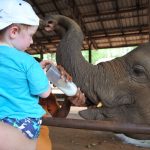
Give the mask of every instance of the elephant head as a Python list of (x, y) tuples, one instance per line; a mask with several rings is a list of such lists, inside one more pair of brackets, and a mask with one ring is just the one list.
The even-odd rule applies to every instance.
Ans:
[[(64, 16), (58, 15), (54, 15), (46, 18), (44, 22), (48, 25), (54, 23), (56, 33), (60, 34), (61, 40), (57, 49), (57, 63), (62, 65), (73, 78), (73, 80), (76, 84), (85, 94), (92, 103), (96, 105), (100, 102), (102, 103), (102, 107), (98, 108), (89, 108), (86, 110), (80, 112), (81, 116), (86, 119), (115, 120), (123, 122), (139, 123), (146, 124), (150, 124), (150, 44), (148, 43), (140, 46), (136, 48), (131, 52), (122, 57), (120, 57), (110, 61), (100, 63), (96, 65), (93, 65), (87, 62), (83, 57), (81, 53), (81, 49), (84, 36), (79, 26), (76, 22), (69, 18)], [(127, 135), (134, 138), (143, 139), (150, 139), (150, 135), (131, 134)]]

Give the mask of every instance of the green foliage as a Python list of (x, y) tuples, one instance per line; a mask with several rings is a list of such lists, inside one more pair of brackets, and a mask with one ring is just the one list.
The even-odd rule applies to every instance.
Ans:
[(49, 54), (44, 54), (44, 55), (43, 59), (48, 60), (52, 60), (50, 61), (56, 62), (56, 53), (47, 53)]
[[(43, 57), (44, 60), (50, 60), (54, 62), (56, 62), (56, 53), (47, 53), (49, 54), (44, 54)], [(40, 58), (40, 54), (35, 54), (37, 55), (33, 55), (31, 56), (36, 57)]]
[[(120, 48), (113, 48), (105, 49), (93, 50), (91, 51), (92, 57), (92, 64), (96, 64), (102, 61), (110, 60), (114, 58), (122, 56), (134, 49), (136, 47), (124, 47)], [(43, 59), (50, 60), (54, 62), (56, 62), (56, 53), (47, 53), (49, 54), (44, 54)], [(89, 61), (89, 52), (87, 49), (86, 51), (82, 51), (82, 54), (84, 58), (88, 61)], [(38, 53), (37, 55), (33, 55), (40, 58), (40, 56)]]
[[(123, 56), (124, 55), (134, 49), (136, 47), (124, 47), (122, 48), (113, 48), (105, 49), (93, 50), (91, 51), (92, 59), (92, 64), (97, 64), (99, 62), (113, 59), (117, 57)], [(87, 61), (88, 61), (89, 56), (89, 52), (88, 50), (86, 51), (82, 51), (82, 55), (84, 56)]]

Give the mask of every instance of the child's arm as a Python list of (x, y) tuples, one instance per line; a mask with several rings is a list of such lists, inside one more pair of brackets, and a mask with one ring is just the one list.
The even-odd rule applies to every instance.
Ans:
[(38, 95), (42, 98), (47, 98), (49, 96), (51, 92), (51, 88), (49, 86), (49, 89), (45, 92)]
[[(48, 60), (44, 60), (40, 62), (40, 64), (42, 68), (42, 69), (46, 71), (46, 69), (47, 65), (52, 64), (52, 62)], [(51, 87), (49, 86), (48, 90), (45, 92), (38, 95), (42, 98), (46, 98), (50, 95), (51, 91)]]

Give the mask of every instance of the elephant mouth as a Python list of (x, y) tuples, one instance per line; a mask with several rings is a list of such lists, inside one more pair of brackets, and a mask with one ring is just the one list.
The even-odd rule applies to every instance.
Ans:
[(116, 137), (120, 139), (121, 139), (121, 141), (125, 142), (123, 143), (134, 145), (139, 147), (150, 148), (150, 140), (142, 140), (131, 138), (123, 134), (115, 134)]

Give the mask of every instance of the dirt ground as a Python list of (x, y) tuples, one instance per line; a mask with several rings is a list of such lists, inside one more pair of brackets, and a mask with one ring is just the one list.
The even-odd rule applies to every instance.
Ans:
[[(50, 136), (52, 141), (53, 149), (54, 150), (96, 150), (150, 150), (150, 148), (144, 148), (138, 147), (131, 145), (123, 143), (120, 139), (117, 138), (114, 134), (110, 132), (96, 131), (89, 130), (73, 129), (67, 128), (53, 127), (49, 127), (50, 129)], [(69, 118), (79, 119), (81, 118), (77, 115), (78, 109), (74, 108), (72, 108), (70, 113), (68, 117)]]

